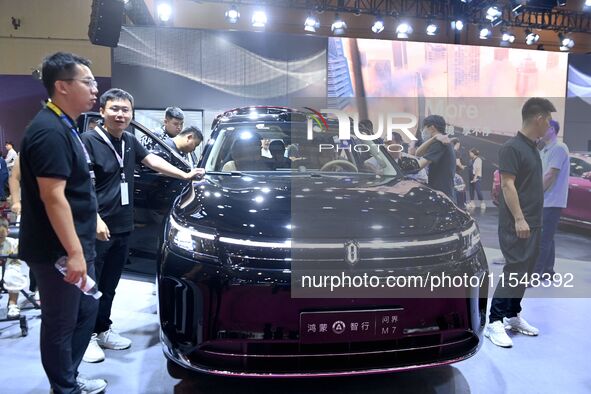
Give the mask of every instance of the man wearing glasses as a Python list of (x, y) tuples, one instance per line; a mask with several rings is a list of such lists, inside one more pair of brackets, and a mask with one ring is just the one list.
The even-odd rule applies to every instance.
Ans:
[(100, 362), (106, 357), (102, 348), (114, 350), (122, 350), (131, 347), (131, 340), (122, 336), (111, 328), (112, 322), (110, 318), (112, 305), (116, 289), (129, 253), (129, 238), (133, 229), (133, 209), (134, 169), (136, 164), (143, 164), (155, 171), (174, 178), (189, 180), (202, 173), (202, 169), (195, 169), (186, 173), (172, 165), (157, 155), (149, 153), (133, 134), (125, 131), (132, 119), (134, 98), (127, 92), (120, 89), (110, 89), (100, 97), (100, 112), (104, 123), (83, 134), (82, 139), (88, 150), (96, 177), (96, 190), (98, 202), (98, 211), (96, 233), (96, 267), (98, 288), (103, 294), (99, 303), (99, 309), (93, 334), (84, 356), (85, 362)]
[[(87, 154), (78, 134), (75, 120), (82, 112), (89, 111), (95, 104), (98, 91), (88, 60), (69, 53), (58, 52), (44, 59), (42, 70), (42, 80), (50, 98), (46, 106), (36, 115), (27, 128), (21, 146), (21, 196), (23, 209), (19, 238), (19, 257), (28, 263), (37, 280), (43, 302), (41, 306), (42, 316), (40, 347), (42, 364), (54, 393), (99, 393), (108, 386), (104, 379), (88, 379), (78, 374), (78, 368), (91, 335), (97, 313), (98, 301), (82, 293), (74, 284), (80, 281), (84, 287), (87, 276), (94, 277), (96, 217), (97, 206)], [(63, 256), (67, 257), (65, 278), (54, 268), (54, 263)]]

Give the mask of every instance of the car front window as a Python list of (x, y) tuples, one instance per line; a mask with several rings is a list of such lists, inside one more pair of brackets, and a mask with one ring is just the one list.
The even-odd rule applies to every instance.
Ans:
[(221, 129), (209, 154), (205, 166), (207, 172), (255, 172), (292, 173), (305, 173), (310, 172), (328, 174), (332, 173), (367, 174), (394, 176), (398, 174), (396, 167), (388, 156), (388, 149), (395, 152), (397, 148), (372, 141), (361, 140), (354, 137), (348, 140), (338, 140), (338, 133), (324, 132), (314, 132), (311, 139), (307, 139), (307, 131), (304, 124), (300, 125), (272, 124), (257, 123), (228, 126)]

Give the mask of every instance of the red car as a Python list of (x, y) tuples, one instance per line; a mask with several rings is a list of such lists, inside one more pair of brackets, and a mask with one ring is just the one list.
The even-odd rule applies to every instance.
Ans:
[[(591, 229), (591, 205), (587, 202), (591, 201), (591, 152), (577, 152), (570, 155), (569, 192), (567, 206), (562, 212), (561, 218), (560, 222)], [(500, 178), (499, 171), (495, 170), (493, 177), (493, 183), (491, 191), (491, 196), (494, 204), (498, 206), (500, 193)]]

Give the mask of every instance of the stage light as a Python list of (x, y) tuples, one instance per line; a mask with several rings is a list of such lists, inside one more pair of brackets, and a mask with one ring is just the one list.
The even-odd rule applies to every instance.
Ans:
[(560, 6), (565, 6), (567, 4), (567, 0), (557, 0), (557, 6), (562, 7)]
[(259, 10), (254, 12), (251, 21), (252, 26), (258, 28), (263, 28), (266, 26), (267, 20), (267, 16), (265, 12), (266, 11)]
[(488, 8), (486, 15), (486, 19), (492, 22), (496, 21), (496, 20), (501, 18), (502, 14), (502, 12), (499, 8), (498, 6), (492, 6)]
[(306, 19), (304, 25), (304, 30), (310, 32), (316, 32), (320, 25), (318, 18), (311, 13), (310, 13), (308, 17)]
[(591, 0), (585, 0), (584, 7), (591, 7)]
[(384, 29), (384, 22), (382, 18), (378, 17), (376, 17), (376, 18), (372, 25), (371, 29), (373, 32), (373, 33), (377, 34), (381, 33)]
[(335, 19), (331, 26), (331, 30), (333, 34), (340, 35), (344, 34), (347, 28), (346, 24), (340, 17), (337, 12), (337, 14), (335, 14)]
[(157, 9), (157, 13), (159, 20), (163, 22), (167, 22), (169, 21), (172, 14), (172, 8), (170, 3), (166, 2), (162, 2), (158, 4)]
[(402, 22), (396, 27), (397, 38), (402, 39), (406, 39), (408, 38), (410, 34), (412, 34), (413, 30), (410, 24), (406, 23), (407, 22)]
[(426, 34), (430, 36), (433, 36), (437, 34), (438, 30), (438, 26), (435, 23), (429, 22), (426, 28)]
[(527, 29), (525, 30), (526, 38), (525, 40), (527, 45), (532, 45), (538, 42), (539, 38), (540, 38), (538, 34), (533, 32), (529, 29)]
[(463, 30), (464, 26), (464, 22), (460, 19), (458, 19), (453, 21), (452, 20), (451, 25), (452, 29), (459, 31)]
[(236, 6), (232, 6), (230, 9), (225, 12), (225, 18), (227, 22), (233, 24), (237, 23), (240, 17), (240, 14)]
[(559, 37), (560, 46), (560, 50), (563, 51), (567, 51), (573, 48), (575, 44), (574, 40), (571, 38), (566, 36), (562, 33), (559, 33), (558, 37)]
[(479, 38), (483, 40), (485, 40), (491, 37), (492, 33), (492, 31), (491, 29), (487, 27), (481, 26), (479, 32)]
[(507, 31), (503, 31), (502, 33), (501, 42), (500, 44), (504, 46), (506, 46), (513, 43), (515, 40), (515, 35), (512, 33)]

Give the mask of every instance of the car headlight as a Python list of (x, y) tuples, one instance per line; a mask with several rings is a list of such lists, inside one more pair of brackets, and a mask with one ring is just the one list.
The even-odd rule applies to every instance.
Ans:
[(188, 252), (215, 257), (216, 253), (215, 242), (216, 237), (214, 229), (204, 228), (186, 227), (177, 222), (171, 216), (170, 221), (170, 228), (168, 238), (170, 244), (181, 250)]
[(463, 252), (465, 256), (469, 256), (475, 253), (478, 249), (481, 239), (479, 230), (476, 222), (473, 222), (471, 226), (468, 229), (461, 232), (461, 236), (463, 245)]

